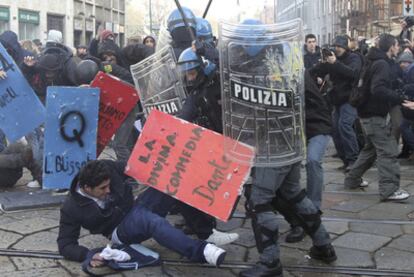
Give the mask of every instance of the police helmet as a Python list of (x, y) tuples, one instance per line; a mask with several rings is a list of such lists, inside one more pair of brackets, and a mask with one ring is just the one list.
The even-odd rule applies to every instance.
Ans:
[(196, 20), (197, 25), (196, 30), (196, 36), (197, 38), (210, 43), (211, 42), (213, 42), (213, 36), (212, 29), (210, 24), (207, 20), (203, 18), (197, 17)]
[[(243, 47), (247, 54), (252, 57), (256, 56), (264, 47), (263, 45), (255, 44), (257, 45), (252, 45), (248, 44), (250, 45), (246, 45)], [(250, 39), (255, 36), (259, 35), (265, 31), (259, 30), (258, 31), (257, 27), (253, 27), (249, 29), (244, 28), (247, 26), (243, 26), (242, 34), (246, 36), (246, 39)], [(245, 19), (239, 24), (244, 25), (250, 25), (254, 26), (263, 25), (263, 24), (260, 20), (256, 19)]]
[(204, 64), (202, 58), (194, 52), (194, 50), (190, 47), (183, 51), (179, 57), (177, 64), (183, 80), (185, 87), (196, 87), (203, 81), (204, 77)]
[[(181, 27), (185, 27), (185, 24), (181, 14), (179, 10), (175, 8), (170, 14), (167, 20), (167, 27), (170, 33), (174, 31), (176, 28)], [(196, 19), (192, 11), (186, 7), (182, 7), (182, 9), (189, 27), (196, 29)]]

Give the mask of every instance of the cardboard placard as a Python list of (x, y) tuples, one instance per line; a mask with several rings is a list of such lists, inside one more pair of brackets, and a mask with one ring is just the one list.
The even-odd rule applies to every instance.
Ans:
[(4, 80), (0, 79), (0, 127), (10, 142), (13, 142), (28, 134), (44, 122), (46, 116), (46, 112), (45, 108), (27, 81), (14, 61), (0, 42), (0, 69), (6, 72), (7, 76)]
[(87, 161), (96, 159), (96, 141), (98, 118), (99, 94), (99, 88), (55, 87), (48, 87), (47, 91), (46, 106), (48, 115), (45, 126), (44, 158), (43, 163), (43, 189), (54, 189), (69, 188), (72, 180), (81, 168)]
[(238, 197), (241, 193), (242, 186), (249, 175), (255, 153), (254, 148), (234, 141), (235, 147), (241, 148), (237, 151), (244, 152), (246, 157), (250, 157), (250, 164), (241, 164), (229, 160), (224, 153), (224, 141), (228, 139), (222, 135), (154, 109), (150, 114), (128, 162), (125, 173), (142, 183), (148, 185), (188, 204), (223, 221), (228, 220)]
[(91, 87), (95, 87), (100, 88), (99, 119), (98, 123), (97, 146), (97, 152), (96, 156), (98, 157), (118, 129), (131, 111), (137, 104), (139, 97), (137, 92), (134, 87), (124, 82), (117, 78), (101, 72), (99, 72), (91, 83)]

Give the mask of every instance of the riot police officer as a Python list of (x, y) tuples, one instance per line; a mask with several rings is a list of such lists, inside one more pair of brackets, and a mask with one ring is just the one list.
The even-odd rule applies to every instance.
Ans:
[[(306, 193), (300, 186), (300, 170), (304, 152), (303, 118), (301, 112), (303, 105), (303, 90), (301, 81), (303, 74), (303, 58), (301, 54), (299, 41), (295, 43), (286, 43), (279, 39), (274, 25), (266, 27), (258, 20), (250, 19), (242, 22), (238, 29), (225, 24), (222, 25), (223, 42), (221, 50), (222, 57), (226, 57), (220, 70), (224, 81), (222, 99), (224, 107), (224, 133), (235, 139), (246, 137), (245, 142), (256, 146), (256, 166), (252, 173), (253, 184), (245, 186), (246, 212), (251, 218), (257, 248), (260, 254), (259, 261), (253, 268), (240, 272), (240, 276), (248, 277), (269, 276), (283, 276), (278, 239), (278, 222), (276, 211), (282, 214), (287, 221), (300, 224), (312, 239), (313, 245), (310, 251), (310, 257), (330, 263), (337, 259), (330, 237), (322, 223), (319, 209), (307, 198)], [(236, 127), (237, 119), (245, 117), (245, 121)], [(284, 29), (295, 35), (291, 27), (286, 24)], [(241, 130), (239, 134), (233, 130)]]

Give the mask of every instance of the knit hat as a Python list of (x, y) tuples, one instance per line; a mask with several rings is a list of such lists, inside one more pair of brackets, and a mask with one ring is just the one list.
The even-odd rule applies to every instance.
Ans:
[(414, 61), (413, 54), (409, 52), (404, 52), (402, 53), (401, 53), (399, 57), (397, 59), (398, 63), (406, 62), (411, 63), (413, 63)]
[(348, 45), (348, 41), (349, 43), (348, 37), (344, 35), (339, 35), (337, 36), (336, 36), (334, 40), (333, 45), (336, 46), (343, 48), (347, 50), (349, 50)]
[(104, 30), (104, 32), (103, 30), (100, 36), (102, 41), (108, 39), (109, 39), (109, 38), (111, 35), (113, 40), (115, 37), (114, 33), (112, 31), (108, 30)]

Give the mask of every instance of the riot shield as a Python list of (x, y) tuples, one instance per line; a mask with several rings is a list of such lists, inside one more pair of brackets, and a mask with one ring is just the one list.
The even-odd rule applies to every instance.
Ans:
[(157, 109), (163, 112), (174, 115), (182, 108), (183, 100), (185, 99), (186, 95), (179, 73), (176, 68), (176, 62), (172, 47), (171, 46), (167, 46), (144, 60), (136, 64), (131, 66), (131, 72), (133, 76), (135, 85), (140, 96), (140, 101), (147, 117), (152, 109)]
[[(221, 23), (219, 30), (220, 70), (222, 87), (223, 128), (225, 136), (255, 147), (256, 151), (255, 166), (268, 167), (278, 167), (291, 164), (303, 159), (305, 155), (304, 112), (304, 68), (301, 47), (302, 24), (300, 19), (292, 21), (268, 25), (250, 25)], [(240, 162), (244, 162), (245, 158), (230, 140), (225, 144), (226, 152), (231, 158)]]

